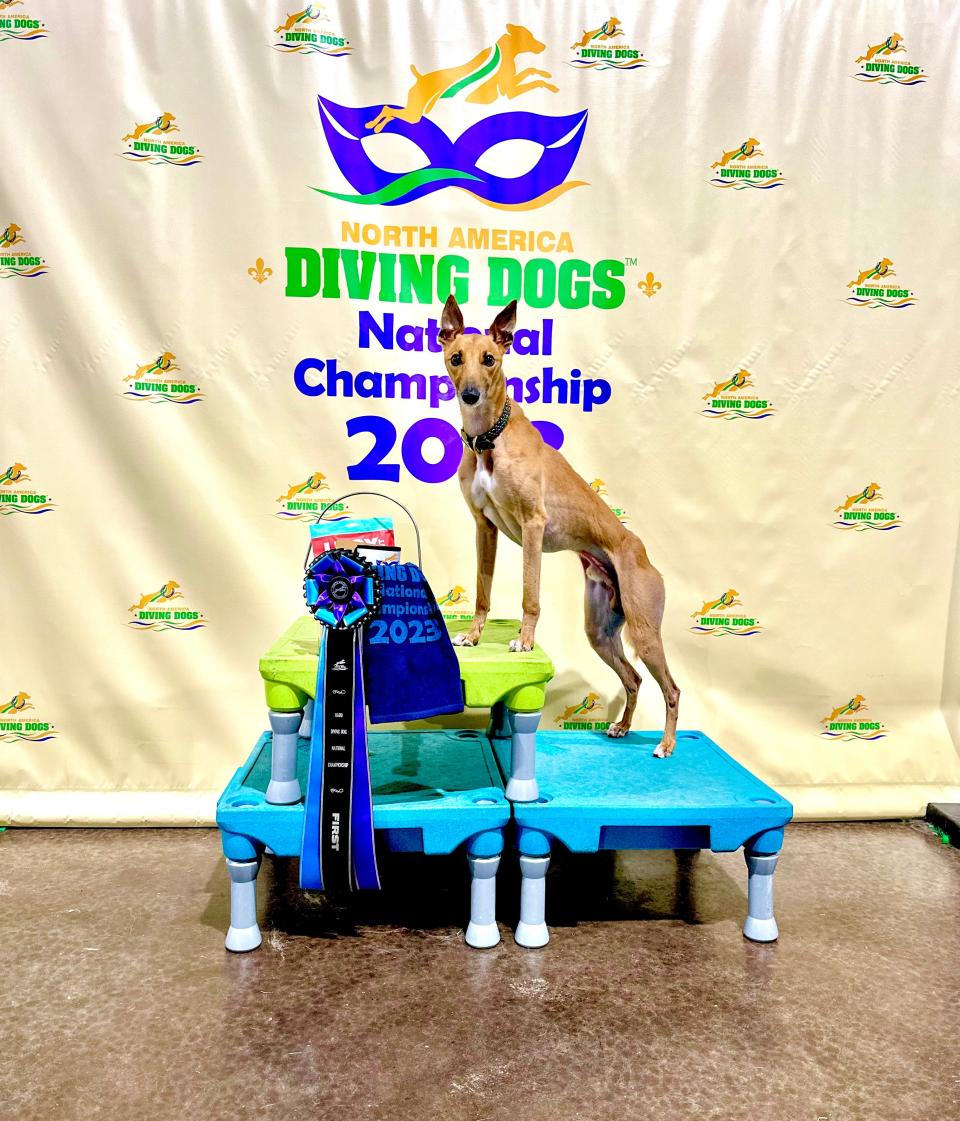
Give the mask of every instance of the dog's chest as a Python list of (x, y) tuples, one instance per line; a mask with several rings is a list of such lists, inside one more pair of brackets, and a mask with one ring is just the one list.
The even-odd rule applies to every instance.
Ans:
[(503, 504), (502, 488), (493, 468), (492, 456), (482, 455), (477, 458), (474, 474), (470, 483), (469, 496), (471, 504), (482, 513), (500, 530), (515, 541), (520, 541), (520, 525)]

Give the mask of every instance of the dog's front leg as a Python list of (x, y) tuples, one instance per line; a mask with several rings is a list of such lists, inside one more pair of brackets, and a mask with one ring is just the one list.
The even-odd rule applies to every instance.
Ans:
[(541, 517), (523, 522), (522, 529), (523, 569), (523, 615), (519, 637), (510, 642), (509, 649), (514, 652), (533, 650), (535, 631), (540, 612), (539, 595), (540, 576), (545, 522)]
[(477, 587), (474, 618), (468, 632), (455, 635), (452, 642), (456, 645), (474, 646), (478, 644), (489, 611), (498, 537), (498, 528), (481, 514), (476, 514)]

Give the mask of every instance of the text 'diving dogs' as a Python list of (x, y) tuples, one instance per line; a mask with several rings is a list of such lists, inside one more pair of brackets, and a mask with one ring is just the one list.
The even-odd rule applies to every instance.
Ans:
[(641, 678), (624, 653), (622, 631), (661, 688), (666, 706), (665, 730), (654, 755), (667, 758), (674, 749), (680, 692), (668, 669), (660, 634), (665, 599), (662, 575), (650, 564), (643, 543), (623, 525), (590, 485), (578, 475), (559, 452), (546, 444), (515, 401), (508, 398), (502, 364), (513, 338), (516, 316), (515, 300), (496, 317), (487, 335), (464, 333), (464, 320), (452, 294), (443, 308), (440, 334), (446, 367), (459, 397), (465, 446), (459, 471), (460, 487), (475, 521), (478, 577), (472, 626), (453, 640), (461, 645), (478, 644), (488, 615), (498, 537), (502, 533), (523, 548), (523, 614), (519, 636), (509, 644), (512, 651), (531, 651), (540, 610), (540, 577), (542, 552), (573, 551), (579, 555), (585, 574), (585, 630), (592, 648), (619, 676), (627, 694), (622, 717), (609, 726), (608, 735), (619, 738), (630, 730)]

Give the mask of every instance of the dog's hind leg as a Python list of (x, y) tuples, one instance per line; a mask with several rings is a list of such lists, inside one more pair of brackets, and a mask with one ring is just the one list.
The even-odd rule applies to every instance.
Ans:
[(616, 557), (616, 569), (622, 608), (626, 617), (627, 635), (634, 650), (658, 684), (664, 697), (666, 712), (664, 733), (660, 743), (653, 752), (656, 757), (667, 758), (674, 751), (680, 691), (668, 669), (660, 632), (660, 626), (664, 605), (664, 591), (662, 575), (650, 565), (641, 544), (638, 552), (631, 550)]
[(655, 629), (647, 623), (631, 628), (630, 636), (638, 655), (660, 687), (664, 698), (666, 710), (665, 729), (660, 743), (653, 752), (656, 757), (668, 758), (674, 751), (680, 691), (668, 669), (659, 628)]
[(615, 606), (615, 593), (611, 582), (599, 580), (590, 573), (596, 570), (588, 567), (585, 582), (585, 631), (590, 644), (599, 657), (617, 673), (623, 683), (626, 693), (625, 707), (620, 719), (610, 725), (606, 733), (613, 738), (618, 738), (626, 735), (630, 728), (636, 706), (641, 677), (627, 658), (622, 643), (621, 632), (625, 619)]

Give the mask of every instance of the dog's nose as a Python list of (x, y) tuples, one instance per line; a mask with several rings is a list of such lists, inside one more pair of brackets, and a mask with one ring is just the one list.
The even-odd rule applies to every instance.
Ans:
[(461, 396), (463, 402), (469, 405), (473, 405), (477, 403), (480, 397), (480, 391), (474, 387), (467, 387), (462, 391)]

